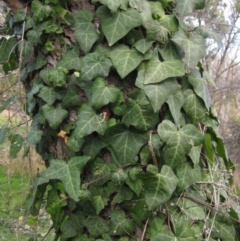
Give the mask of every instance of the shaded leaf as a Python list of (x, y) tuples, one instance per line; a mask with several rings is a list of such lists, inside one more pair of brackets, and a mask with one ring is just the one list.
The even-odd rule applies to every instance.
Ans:
[(180, 60), (180, 56), (178, 54), (176, 49), (174, 45), (169, 41), (163, 48), (159, 48), (159, 51), (161, 55), (164, 60)]
[(109, 46), (111, 46), (124, 36), (132, 29), (142, 24), (142, 20), (140, 14), (134, 9), (127, 9), (126, 11), (118, 12), (115, 13), (111, 15), (110, 9), (109, 11), (107, 7), (103, 6), (102, 6), (97, 10), (97, 14), (101, 21), (101, 24), (102, 30), (107, 39)]
[(16, 97), (11, 96), (9, 97), (8, 97), (0, 107), (0, 112), (1, 112), (8, 108), (13, 104), (16, 102)]
[(50, 15), (51, 11), (51, 7), (48, 5), (43, 5), (40, 1), (36, 0), (33, 0), (31, 6), (31, 8), (33, 13), (33, 17), (34, 21), (39, 22), (43, 21), (44, 20)]
[(98, 216), (88, 216), (85, 221), (85, 225), (88, 230), (88, 231), (92, 237), (96, 237), (104, 233), (107, 233), (109, 230), (108, 224), (107, 224), (105, 220), (104, 220)]
[(10, 132), (10, 128), (9, 128), (6, 126), (0, 126), (0, 144), (4, 143), (5, 140), (8, 136)]
[(184, 30), (180, 30), (173, 34), (172, 41), (177, 44), (177, 45), (184, 53), (182, 60), (189, 68), (193, 68), (197, 65), (200, 60), (206, 56), (206, 51), (204, 38), (201, 36), (197, 34), (188, 34), (183, 31)]
[(78, 201), (80, 186), (80, 179), (79, 177), (81, 172), (85, 165), (90, 159), (90, 157), (86, 156), (78, 156), (71, 158), (68, 163), (62, 160), (54, 159), (50, 160), (50, 167), (41, 173), (41, 177), (48, 179), (59, 179), (62, 183), (66, 191), (70, 197), (76, 201)]
[(57, 98), (57, 93), (55, 92), (53, 88), (48, 88), (50, 87), (43, 86), (40, 91), (38, 95), (41, 99), (42, 99), (50, 106), (54, 103)]
[(2, 38), (0, 41), (0, 64), (4, 63), (5, 62), (9, 60), (7, 59), (9, 59), (12, 52), (16, 46), (17, 40), (17, 38), (13, 37), (8, 39)]
[(62, 100), (62, 106), (63, 108), (67, 108), (75, 106), (79, 107), (80, 105), (81, 107), (82, 100), (78, 94), (78, 91), (75, 85), (70, 85), (67, 87), (67, 91)]
[(66, 117), (67, 117), (68, 113), (67, 111), (63, 109), (59, 106), (56, 108), (50, 106), (46, 104), (42, 108), (44, 118), (47, 120), (51, 128), (53, 128), (55, 131)]
[(201, 148), (203, 147), (199, 146), (193, 146), (190, 151), (189, 154), (189, 155), (191, 159), (194, 164), (194, 166), (198, 165), (198, 164), (200, 160)]
[(30, 144), (35, 145), (39, 143), (40, 142), (43, 135), (43, 131), (38, 129), (39, 128), (34, 128), (32, 127), (29, 132), (27, 136), (27, 142)]
[(66, 83), (67, 79), (67, 73), (68, 73), (67, 69), (63, 68), (64, 67), (59, 67), (55, 69), (56, 68), (50, 67), (46, 69), (45, 69), (40, 72), (40, 76), (47, 85), (59, 86), (63, 86)]
[(24, 140), (22, 136), (18, 134), (13, 134), (8, 137), (11, 143), (10, 148), (9, 154), (10, 152), (10, 158), (16, 158), (17, 156), (17, 155), (21, 149), (23, 144)]
[(133, 196), (133, 192), (129, 188), (125, 186), (121, 186), (120, 189), (115, 196), (112, 201), (113, 204), (121, 203), (126, 200), (131, 200)]
[(135, 158), (139, 151), (142, 146), (147, 143), (148, 137), (148, 136), (144, 134), (136, 132), (137, 131), (131, 130), (130, 130), (123, 125), (116, 125), (114, 126), (109, 128), (106, 133), (104, 137), (104, 140), (112, 147), (114, 155), (119, 158), (118, 162), (122, 165), (130, 163), (134, 163), (136, 162)]
[(128, 6), (128, 1), (130, 0), (93, 0), (93, 2), (99, 2), (108, 7), (112, 12), (115, 12), (119, 9), (117, 8), (122, 8), (120, 9), (126, 10)]
[(93, 196), (92, 199), (93, 204), (96, 210), (96, 211), (97, 216), (104, 207), (105, 207), (105, 203), (102, 197), (103, 196)]

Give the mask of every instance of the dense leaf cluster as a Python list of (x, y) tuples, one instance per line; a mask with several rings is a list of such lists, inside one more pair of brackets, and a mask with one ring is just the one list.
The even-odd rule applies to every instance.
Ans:
[[(209, 94), (206, 84), (208, 74), (199, 61), (206, 56), (205, 41), (208, 32), (192, 28), (183, 21), (186, 15), (204, 7), (205, 0), (164, 0), (158, 1), (136, 0), (105, 0), (81, 1), (76, 7), (71, 1), (51, 0), (40, 1), (33, 0), (31, 4), (32, 17), (22, 9), (8, 20), (9, 27), (15, 30), (22, 27), (24, 36), (23, 60), (21, 68), (21, 79), (27, 90), (27, 112), (33, 118), (30, 132), (25, 139), (17, 135), (11, 135), (12, 146), (10, 151), (15, 157), (22, 144), (29, 145), (34, 144), (46, 163), (47, 169), (36, 179), (33, 197), (29, 200), (28, 205), (33, 215), (37, 215), (43, 201), (46, 197), (46, 210), (51, 215), (57, 239), (66, 240), (106, 241), (117, 240), (123, 241), (146, 240), (154, 241), (177, 240), (234, 240), (236, 234), (233, 219), (239, 220), (237, 207), (232, 204), (228, 191), (228, 182), (233, 166), (226, 153), (222, 140), (217, 133), (217, 119), (212, 112)], [(1, 55), (16, 45), (17, 38), (11, 38), (11, 42), (2, 39)], [(12, 70), (5, 53), (1, 60), (5, 65), (5, 71)], [(0, 133), (0, 142), (4, 141), (9, 129), (4, 127)]]

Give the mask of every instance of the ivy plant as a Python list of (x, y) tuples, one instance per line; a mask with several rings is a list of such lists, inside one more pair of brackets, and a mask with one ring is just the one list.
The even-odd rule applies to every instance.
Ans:
[[(218, 121), (213, 111), (207, 86), (206, 71), (200, 60), (206, 56), (205, 40), (210, 36), (187, 24), (184, 20), (187, 15), (204, 8), (205, 0), (96, 0), (68, 1), (58, 0), (32, 0), (25, 9), (20, 9), (14, 14), (9, 13), (6, 22), (6, 30), (12, 37), (8, 39), (1, 38), (0, 61), (6, 74), (15, 69), (18, 57), (20, 58), (19, 66), (20, 78), (25, 87), (27, 95), (26, 111), (32, 119), (30, 132), (25, 138), (12, 133), (6, 125), (0, 129), (0, 143), (8, 137), (11, 141), (10, 155), (15, 157), (23, 145), (26, 149), (33, 144), (46, 163), (46, 169), (36, 177), (33, 193), (26, 205), (35, 217), (44, 202), (46, 210), (51, 216), (56, 236), (55, 240), (108, 241), (114, 240), (129, 241), (220, 240), (225, 241), (238, 240), (237, 228), (240, 222), (240, 213), (236, 200), (230, 191), (234, 166), (228, 157), (222, 140), (217, 130)], [(22, 35), (21, 42), (15, 35)]]

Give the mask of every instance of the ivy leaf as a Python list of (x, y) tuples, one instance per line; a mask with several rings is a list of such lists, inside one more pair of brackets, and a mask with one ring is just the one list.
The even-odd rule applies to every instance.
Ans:
[(67, 108), (75, 106), (81, 106), (82, 100), (78, 94), (77, 89), (75, 85), (70, 85), (67, 87), (67, 91), (62, 100), (62, 106), (63, 108)]
[(123, 79), (139, 65), (144, 58), (145, 57), (134, 48), (131, 49), (125, 45), (119, 45), (112, 48), (109, 55), (112, 61), (114, 66), (121, 77)]
[(180, 126), (180, 118), (182, 117), (181, 110), (182, 105), (183, 107), (184, 101), (184, 97), (182, 93), (182, 92), (179, 91), (174, 94), (175, 95), (170, 95), (167, 101), (167, 103), (169, 107), (171, 113), (175, 123), (178, 126)]
[(54, 103), (57, 98), (57, 95), (53, 88), (48, 88), (50, 87), (43, 86), (41, 89), (39, 94), (37, 95), (42, 99), (50, 106)]
[(63, 54), (63, 59), (61, 60), (57, 63), (57, 67), (62, 67), (67, 69), (68, 70), (75, 70), (80, 71), (82, 65), (82, 61), (80, 57), (79, 56), (79, 52), (77, 48), (74, 48), (70, 50), (64, 55)]
[(209, 109), (211, 105), (211, 101), (210, 96), (207, 85), (205, 81), (201, 76), (199, 71), (193, 69), (188, 77), (188, 78), (189, 83), (193, 86), (195, 92), (204, 102), (207, 109), (209, 110)]
[(177, 82), (176, 80), (172, 79), (166, 80), (161, 82), (157, 84), (154, 84), (144, 85), (145, 73), (142, 69), (138, 72), (138, 76), (136, 82), (136, 86), (143, 90), (149, 99), (153, 109), (155, 113), (159, 111), (162, 105), (166, 102), (170, 95), (173, 95), (176, 91), (180, 89), (181, 87)]
[(42, 5), (41, 1), (35, 0), (33, 1), (32, 2), (31, 8), (33, 13), (33, 18), (35, 22), (40, 22), (44, 20), (50, 15), (51, 11), (51, 7), (48, 5)]
[(40, 37), (42, 34), (42, 32), (40, 31), (33, 30), (29, 30), (26, 35), (27, 39), (35, 44), (36, 43), (41, 43), (41, 41)]
[(125, 186), (121, 186), (120, 189), (113, 199), (112, 204), (117, 204), (121, 203), (126, 200), (131, 200), (133, 196), (133, 192), (129, 188)]
[(201, 170), (199, 166), (197, 166), (194, 168), (192, 168), (190, 164), (187, 163), (183, 163), (178, 167), (176, 171), (177, 172), (176, 176), (177, 175), (179, 181), (178, 186), (178, 190), (181, 191), (185, 190), (191, 185), (196, 182), (201, 180)]
[(119, 168), (121, 169), (117, 169), (113, 174), (111, 177), (111, 180), (118, 186), (122, 186), (127, 178), (127, 174), (126, 173), (123, 169)]
[(200, 145), (203, 141), (203, 137), (201, 133), (197, 130), (195, 126), (188, 124), (184, 126), (180, 129), (178, 130), (176, 126), (170, 121), (166, 120), (164, 120), (158, 127), (158, 133), (161, 139), (167, 144), (164, 148), (164, 153), (163, 151), (164, 159), (166, 164), (173, 168), (177, 166), (180, 163), (184, 162), (185, 158), (185, 155), (189, 153), (192, 146), (196, 146)]
[(95, 79), (97, 77), (104, 77), (108, 76), (112, 63), (111, 63), (110, 59), (109, 59), (97, 52), (93, 52), (95, 53), (90, 53), (86, 55), (83, 59), (83, 64), (81, 70), (81, 79), (86, 81)]
[(177, 60), (175, 59), (179, 60), (180, 58), (174, 45), (170, 41), (163, 47), (165, 48), (159, 48), (159, 51), (161, 55), (164, 60)]
[(4, 143), (5, 139), (6, 139), (10, 132), (10, 128), (9, 128), (5, 126), (0, 126), (0, 144)]
[(92, 199), (93, 204), (96, 210), (96, 211), (97, 216), (104, 207), (105, 207), (105, 203), (102, 197), (103, 196), (93, 196)]
[(130, 220), (131, 219), (126, 218), (126, 216), (123, 210), (113, 210), (111, 213), (110, 231), (111, 235), (117, 236), (120, 235), (132, 233), (134, 231), (135, 227), (134, 223)]
[(112, 151), (115, 155), (116, 157), (120, 157), (118, 161), (123, 165), (130, 163), (134, 163), (136, 162), (135, 158), (137, 155), (141, 147), (147, 142), (148, 138), (148, 136), (130, 129), (132, 130), (130, 130), (123, 125), (115, 125), (115, 126), (108, 128), (108, 129), (104, 137), (104, 140), (111, 146), (113, 150)]
[(155, 41), (151, 41), (148, 39), (141, 39), (139, 40), (133, 45), (140, 53), (145, 54), (151, 47), (154, 42)]
[(197, 34), (188, 34), (183, 31), (184, 30), (179, 30), (173, 35), (172, 40), (184, 53), (184, 58), (183, 56), (182, 60), (189, 68), (193, 68), (197, 65), (200, 60), (206, 56), (206, 51), (204, 38), (201, 36)]
[(131, 190), (135, 192), (138, 197), (140, 196), (142, 190), (143, 184), (141, 180), (139, 179), (132, 180), (131, 178), (127, 178), (125, 182), (126, 182), (126, 183), (131, 189)]
[(197, 204), (185, 198), (183, 198), (179, 203), (182, 207), (184, 210), (186, 215), (190, 217), (191, 219), (204, 220), (205, 218), (205, 212), (204, 207), (200, 206)]
[(83, 22), (78, 23), (78, 28), (76, 29), (75, 30), (73, 35), (74, 37), (85, 54), (86, 54), (89, 52), (93, 45), (96, 41), (98, 39), (99, 35), (97, 32), (95, 25), (93, 23), (87, 22), (81, 21)]
[(27, 138), (27, 142), (30, 144), (35, 145), (39, 143), (40, 142), (43, 135), (43, 131), (38, 129), (39, 128), (33, 127), (32, 127), (29, 132)]
[(40, 72), (40, 76), (44, 82), (48, 85), (58, 86), (62, 86), (66, 83), (67, 77), (67, 73), (68, 73), (67, 69), (63, 68), (64, 67), (59, 67), (55, 69), (56, 68), (50, 67), (47, 69), (45, 69)]
[(68, 113), (67, 111), (63, 109), (59, 106), (56, 108), (50, 106), (46, 104), (42, 108), (44, 118), (48, 121), (49, 124), (52, 129), (56, 130), (65, 118), (67, 117)]
[(161, 25), (167, 29), (171, 32), (174, 32), (178, 30), (178, 26), (179, 26), (178, 20), (175, 15), (165, 15), (161, 17), (160, 20)]
[(137, 12), (142, 12), (143, 10), (143, 0), (129, 0), (129, 4), (131, 8), (135, 8), (135, 9), (139, 11)]
[(108, 145), (99, 137), (88, 136), (90, 137), (88, 139), (87, 137), (83, 147), (83, 153), (86, 155), (91, 156), (91, 159), (94, 160), (97, 155), (100, 151), (102, 149)]
[(205, 6), (205, 0), (176, 0), (176, 4), (177, 10), (179, 13), (181, 17), (181, 18), (191, 13), (195, 10), (199, 9), (203, 9)]
[(2, 38), (0, 41), (0, 64), (2, 64), (7, 61), (8, 61), (9, 57), (10, 57), (11, 53), (16, 45), (17, 41), (17, 38), (13, 37), (12, 37), (8, 39)]
[(79, 177), (82, 170), (86, 164), (90, 159), (90, 157), (86, 156), (78, 156), (71, 158), (67, 164), (64, 160), (54, 159), (50, 160), (50, 167), (41, 173), (41, 177), (48, 179), (59, 179), (62, 183), (66, 191), (70, 197), (76, 201), (78, 201), (78, 199), (80, 192), (80, 179)]
[(194, 166), (198, 165), (200, 159), (201, 149), (203, 147), (199, 146), (193, 146), (190, 151), (189, 154), (189, 156), (194, 164)]
[(112, 12), (116, 12), (120, 6), (122, 8), (120, 9), (126, 10), (128, 5), (128, 0), (94, 0), (91, 2), (99, 2), (108, 7), (111, 11)]
[(95, 108), (98, 109), (110, 103), (114, 103), (118, 100), (121, 93), (119, 89), (113, 85), (107, 85), (106, 81), (104, 79), (100, 78), (96, 78), (92, 86), (92, 103)]
[(126, 35), (130, 30), (142, 24), (142, 20), (140, 14), (134, 9), (127, 9), (126, 11), (118, 12), (115, 13), (111, 15), (111, 12), (104, 5), (97, 10), (97, 14), (101, 20), (101, 24), (102, 30), (107, 39), (109, 46), (111, 46)]
[(212, 231), (211, 236), (212, 238), (216, 239), (216, 238), (220, 239), (224, 241), (233, 240), (235, 240), (236, 231), (235, 230), (233, 226), (233, 225), (220, 221), (216, 220), (214, 223), (215, 229)]
[(76, 123), (76, 127), (73, 132), (73, 136), (77, 139), (78, 139), (90, 134), (95, 131), (102, 135), (104, 134), (107, 128), (107, 124), (106, 121), (103, 121), (101, 116), (96, 114), (93, 108), (90, 107), (86, 105), (84, 105), (81, 109), (81, 110), (78, 116), (78, 120)]
[(11, 143), (10, 148), (9, 154), (10, 152), (10, 158), (16, 158), (23, 145), (24, 140), (22, 136), (18, 134), (13, 134), (8, 137)]
[(107, 233), (109, 230), (108, 224), (107, 224), (105, 220), (104, 220), (98, 216), (88, 216), (85, 221), (85, 225), (88, 230), (88, 231), (92, 237), (96, 237), (104, 233)]
[(94, 18), (94, 14), (91, 10), (87, 9), (82, 9), (80, 10), (73, 15), (73, 28), (76, 29), (80, 27), (83, 21), (84, 22), (92, 22)]
[(150, 104), (146, 96), (143, 91), (139, 91), (139, 92), (133, 99), (129, 98), (128, 99), (126, 103), (126, 108), (124, 114), (121, 121), (127, 125), (131, 125), (135, 127), (136, 129), (146, 131), (152, 128), (152, 126), (156, 125), (156, 124), (158, 120), (158, 113), (154, 113)]
[(152, 174), (154, 173), (139, 174), (140, 179), (144, 182), (143, 183), (145, 191), (145, 196), (146, 202), (150, 210), (153, 210), (170, 199), (177, 186), (178, 182), (178, 178), (177, 178), (172, 170), (169, 166), (163, 165), (163, 166), (160, 173)]
[(184, 103), (183, 107), (186, 113), (191, 120), (191, 121), (193, 124), (197, 124), (199, 122), (203, 119), (205, 115), (205, 111), (202, 104), (198, 98), (193, 92), (192, 90), (188, 89), (184, 91)]
[(13, 104), (16, 102), (16, 97), (11, 96), (9, 97), (8, 97), (0, 107), (0, 112), (1, 112), (8, 108)]
[(181, 61), (179, 60), (168, 60), (163, 62), (159, 61), (159, 59), (154, 56), (150, 59), (150, 60), (147, 65), (144, 84), (158, 83), (168, 78), (173, 77), (183, 76), (185, 73), (184, 67)]

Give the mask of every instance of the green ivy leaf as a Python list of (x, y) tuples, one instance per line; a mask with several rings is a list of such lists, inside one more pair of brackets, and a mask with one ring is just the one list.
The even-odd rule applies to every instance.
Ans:
[(165, 15), (161, 17), (159, 23), (160, 21), (160, 24), (171, 32), (176, 32), (178, 30), (178, 26), (179, 26), (178, 20), (175, 15)]
[(46, 104), (42, 108), (44, 118), (48, 121), (49, 124), (52, 129), (56, 130), (65, 118), (67, 117), (68, 113), (67, 111), (63, 109), (59, 106), (56, 108), (50, 106)]
[(192, 123), (195, 124), (199, 123), (203, 119), (205, 115), (205, 111), (203, 107), (203, 105), (198, 98), (193, 92), (192, 90), (188, 89), (184, 91), (184, 103), (183, 107), (186, 113), (191, 120)]
[(9, 128), (6, 126), (0, 126), (0, 144), (4, 143), (5, 140), (8, 136), (10, 132), (10, 128)]
[(121, 93), (119, 89), (113, 85), (107, 85), (106, 81), (104, 79), (100, 78), (96, 78), (93, 83), (92, 88), (92, 103), (95, 108), (98, 109), (110, 103), (114, 103), (118, 100)]
[[(80, 151), (82, 146), (84, 142), (84, 140), (82, 139), (77, 139), (72, 136), (68, 139), (68, 140), (66, 144), (71, 150), (71, 151), (75, 152), (79, 152)], [(90, 155), (85, 155), (88, 156)]]
[(29, 132), (27, 138), (27, 142), (30, 144), (35, 145), (39, 143), (40, 142), (43, 135), (43, 131), (38, 129), (39, 128), (33, 127), (32, 127)]
[(10, 148), (9, 154), (10, 152), (10, 158), (16, 158), (23, 145), (24, 141), (23, 137), (21, 135), (17, 134), (13, 134), (8, 137), (11, 143)]
[(42, 5), (42, 3), (41, 2), (37, 0), (33, 0), (31, 6), (31, 7), (33, 14), (33, 18), (35, 22), (40, 22), (44, 20), (50, 15), (51, 11), (51, 7), (48, 5)]
[(112, 61), (114, 66), (121, 77), (123, 79), (139, 65), (144, 58), (145, 57), (134, 48), (131, 49), (125, 45), (119, 45), (112, 48), (109, 55)]
[(88, 230), (88, 231), (92, 237), (96, 237), (104, 233), (107, 233), (109, 230), (108, 224), (107, 224), (105, 220), (104, 220), (98, 216), (88, 216), (85, 221), (85, 225)]
[(66, 191), (70, 197), (76, 201), (78, 201), (78, 199), (80, 191), (80, 179), (79, 177), (82, 170), (86, 164), (90, 159), (90, 157), (86, 156), (77, 156), (72, 158), (71, 158), (68, 163), (62, 160), (54, 159), (50, 160), (50, 167), (41, 173), (41, 177), (48, 179), (59, 179), (62, 183)]
[(75, 85), (70, 85), (67, 87), (67, 91), (62, 100), (62, 106), (63, 108), (67, 108), (75, 106), (79, 107), (80, 105), (81, 107), (82, 100), (78, 94), (78, 91)]
[(135, 227), (134, 223), (130, 220), (131, 219), (126, 218), (124, 211), (120, 210), (113, 210), (111, 213), (110, 231), (110, 234), (115, 236), (132, 233), (134, 231)]
[(176, 176), (177, 175), (179, 181), (178, 186), (178, 190), (181, 191), (185, 190), (191, 185), (196, 182), (201, 180), (201, 170), (199, 166), (197, 166), (194, 168), (192, 168), (190, 164), (187, 163), (183, 163), (178, 167), (176, 171), (177, 172)]
[(178, 182), (178, 178), (177, 178), (172, 170), (169, 166), (164, 165), (161, 170), (161, 173), (152, 174), (154, 173), (139, 174), (139, 176), (143, 182), (145, 191), (145, 196), (146, 202), (150, 210), (153, 210), (170, 199), (177, 186)]
[(156, 16), (156, 15), (160, 17), (161, 17), (160, 20), (164, 15), (165, 15), (164, 10), (161, 3), (159, 2), (150, 2), (150, 6), (152, 14)]
[(183, 106), (184, 102), (184, 97), (182, 93), (182, 92), (179, 91), (174, 94), (175, 95), (170, 95), (167, 101), (167, 103), (169, 107), (171, 113), (175, 123), (178, 126), (180, 126), (180, 120), (182, 116), (181, 111), (181, 107)]
[(137, 95), (135, 95), (133, 99), (129, 98), (128, 99), (126, 103), (126, 107), (122, 120), (122, 122), (126, 124), (127, 125), (131, 125), (135, 127), (136, 129), (146, 131), (152, 128), (152, 126), (156, 125), (158, 120), (158, 113), (154, 113), (150, 104), (146, 96), (143, 91), (139, 91)]
[(209, 110), (209, 109), (211, 105), (211, 100), (207, 85), (207, 84), (203, 78), (201, 76), (200, 72), (196, 70), (192, 70), (188, 78), (189, 83), (193, 86), (195, 92), (204, 102), (207, 109)]
[(131, 200), (133, 196), (133, 192), (129, 188), (125, 186), (121, 186), (120, 189), (113, 199), (112, 203), (114, 204), (118, 204), (121, 203), (126, 200)]
[(67, 80), (67, 73), (68, 73), (67, 69), (63, 68), (64, 67), (59, 67), (55, 69), (56, 68), (50, 67), (46, 69), (45, 69), (40, 72), (40, 76), (44, 82), (48, 85), (59, 86), (64, 86)]
[(38, 95), (38, 96), (42, 99), (50, 106), (54, 103), (57, 98), (57, 95), (53, 88), (48, 88), (50, 87), (43, 86), (40, 91)]
[(68, 70), (75, 70), (80, 71), (82, 65), (82, 61), (80, 57), (79, 56), (79, 52), (77, 48), (74, 48), (70, 50), (64, 55), (63, 56), (62, 60), (61, 60), (57, 63), (57, 67), (62, 67), (67, 69)]
[(97, 155), (100, 151), (102, 149), (106, 147), (108, 145), (99, 137), (88, 136), (90, 137), (88, 139), (87, 137), (83, 147), (83, 153), (86, 155), (91, 156), (91, 159), (94, 160)]
[(171, 79), (163, 81), (157, 84), (154, 84), (144, 85), (145, 73), (145, 71), (141, 70), (138, 72), (138, 76), (136, 82), (136, 86), (143, 90), (149, 99), (153, 109), (155, 113), (159, 111), (162, 105), (166, 102), (169, 97), (169, 96), (173, 95), (176, 91), (180, 89), (181, 87), (177, 82), (175, 79)]
[(13, 104), (16, 102), (16, 97), (11, 96), (9, 97), (8, 97), (0, 107), (0, 112), (1, 112), (8, 108)]
[(150, 39), (142, 39), (138, 40), (133, 46), (141, 53), (144, 54), (151, 48), (153, 43), (155, 42), (153, 41), (148, 40)]
[(178, 54), (176, 49), (174, 45), (169, 41), (163, 48), (159, 48), (159, 51), (161, 55), (164, 60), (180, 60), (180, 56)]
[(109, 46), (111, 46), (126, 35), (130, 30), (142, 24), (142, 20), (140, 14), (134, 9), (128, 9), (125, 11), (113, 13), (112, 16), (110, 11), (107, 7), (103, 6), (99, 8), (98, 7), (97, 14), (101, 21), (101, 24), (102, 30), (107, 39)]
[(124, 165), (130, 163), (134, 163), (136, 162), (135, 158), (137, 155), (141, 147), (147, 142), (148, 138), (148, 136), (133, 130), (129, 130), (129, 129), (122, 125), (116, 125), (114, 126), (109, 128), (106, 133), (104, 137), (104, 140), (111, 146), (113, 150), (112, 151), (115, 155), (115, 156), (119, 158), (118, 162), (122, 165)]
[(137, 12), (142, 12), (143, 10), (143, 0), (129, 0), (129, 3), (130, 7), (135, 9), (139, 11)]
[(144, 84), (158, 83), (168, 78), (173, 77), (183, 76), (185, 73), (184, 67), (181, 61), (179, 60), (167, 60), (162, 62), (157, 58), (154, 55), (150, 60), (147, 65), (146, 71)]
[(26, 35), (27, 39), (35, 44), (37, 43), (41, 43), (41, 41), (40, 37), (42, 34), (42, 32), (40, 31), (33, 30), (29, 30)]
[(93, 196), (92, 199), (93, 204), (96, 210), (96, 214), (98, 215), (103, 208), (104, 210), (105, 204), (105, 203), (102, 197), (103, 196)]
[(203, 147), (200, 146), (193, 146), (190, 151), (189, 153), (189, 157), (190, 157), (194, 165), (195, 166), (199, 164), (200, 156), (201, 152), (201, 148)]
[(126, 10), (128, 6), (128, 1), (130, 0), (94, 0), (91, 2), (99, 2), (108, 7), (111, 11), (111, 12), (115, 12), (120, 8), (124, 10)]
[(190, 68), (194, 68), (202, 58), (204, 58), (206, 55), (205, 41), (204, 41), (203, 37), (197, 34), (188, 34), (183, 31), (184, 30), (179, 30), (173, 35), (172, 40), (184, 53), (184, 58), (183, 56), (182, 61)]
[(138, 197), (140, 196), (142, 190), (143, 184), (141, 180), (139, 179), (132, 180), (131, 178), (127, 178), (125, 182), (126, 182), (126, 183), (131, 189), (131, 190), (135, 192)]
[(118, 169), (112, 174), (111, 179), (117, 186), (122, 186), (127, 178), (127, 176), (126, 172), (122, 169)]
[(107, 128), (107, 124), (105, 120), (99, 115), (96, 114), (93, 108), (90, 107), (86, 105), (84, 105), (81, 109), (80, 113), (79, 113), (77, 122), (76, 123), (76, 127), (74, 130), (72, 135), (77, 139), (85, 136), (90, 134), (95, 131), (102, 135), (104, 134)]
[(110, 59), (109, 59), (97, 52), (92, 53), (88, 54), (83, 58), (83, 64), (81, 70), (81, 79), (86, 81), (95, 79), (97, 77), (104, 77), (108, 76), (112, 63), (111, 63)]
[(8, 39), (2, 38), (0, 41), (0, 64), (2, 64), (7, 61), (8, 61), (9, 58), (16, 45), (17, 41), (17, 38), (13, 37), (12, 37)]
[(199, 9), (203, 9), (205, 6), (205, 0), (176, 0), (176, 4), (177, 10), (178, 11), (181, 18), (191, 13), (195, 10)]
[(18, 9), (16, 15), (15, 13), (13, 17), (14, 21), (15, 22), (23, 22), (25, 20), (26, 16), (26, 11), (23, 9)]
[(170, 121), (166, 120), (164, 120), (158, 127), (158, 133), (161, 139), (167, 144), (164, 148), (164, 157), (165, 163), (173, 168), (177, 166), (179, 163), (183, 163), (185, 159), (185, 155), (189, 153), (192, 146), (196, 146), (200, 145), (203, 141), (203, 137), (201, 133), (197, 130), (195, 126), (188, 124), (184, 126), (180, 129), (178, 130), (176, 126)]

